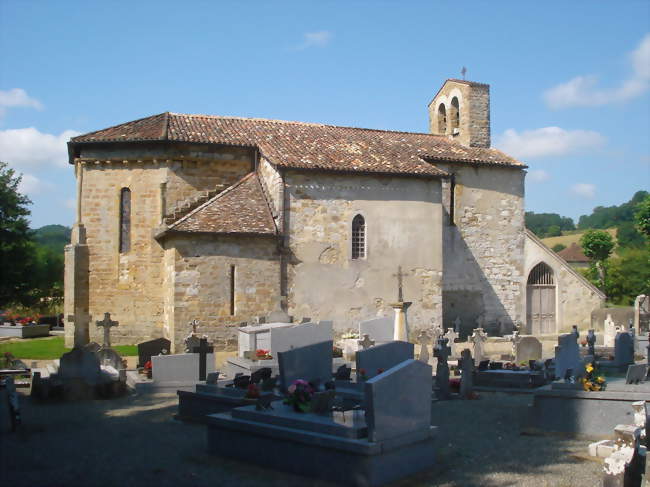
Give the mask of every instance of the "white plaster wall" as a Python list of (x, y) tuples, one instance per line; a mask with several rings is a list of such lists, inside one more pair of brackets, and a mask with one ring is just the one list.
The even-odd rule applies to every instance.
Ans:
[[(411, 331), (431, 326), (432, 320), (439, 322), (441, 313), (442, 249), (440, 181), (408, 178), (288, 173), (284, 176), (287, 185), (285, 200), (289, 252), (288, 285), (289, 313), (295, 316), (308, 316), (315, 320), (332, 319), (336, 331), (355, 328), (359, 320), (381, 315), (392, 316), (393, 311), (389, 304), (397, 301), (398, 290), (396, 274), (400, 264), (404, 273), (404, 299), (414, 302), (408, 313)], [(363, 214), (366, 224), (367, 255), (365, 259), (351, 260), (351, 221), (356, 214)]]

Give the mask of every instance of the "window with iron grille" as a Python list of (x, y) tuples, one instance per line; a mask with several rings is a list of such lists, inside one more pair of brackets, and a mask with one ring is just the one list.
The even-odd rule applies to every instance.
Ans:
[(352, 222), (352, 259), (362, 259), (366, 257), (365, 230), (365, 218), (361, 215), (356, 215)]
[(119, 236), (119, 253), (125, 253), (130, 251), (130, 233), (131, 201), (131, 192), (129, 188), (122, 188), (120, 194), (120, 213)]

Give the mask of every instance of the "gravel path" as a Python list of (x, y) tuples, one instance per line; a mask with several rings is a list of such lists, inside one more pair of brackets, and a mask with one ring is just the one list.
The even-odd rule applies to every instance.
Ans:
[[(160, 395), (151, 396), (130, 396), (114, 400), (48, 404), (34, 403), (26, 396), (21, 397), (24, 423), (18, 433), (0, 436), (0, 485), (19, 486), (203, 486), (218, 487), (271, 486), (326, 486), (331, 485), (210, 456), (206, 454), (204, 426), (177, 422), (172, 419), (177, 407), (176, 395)], [(433, 424), (440, 425), (438, 468), (398, 483), (398, 486), (492, 487), (501, 486), (551, 486), (592, 487), (601, 484), (601, 463), (574, 457), (585, 454), (588, 442), (554, 437), (526, 436), (519, 434), (531, 397), (519, 395), (487, 394), (477, 401), (450, 401), (433, 404)], [(265, 453), (252, 451), (251, 458)]]

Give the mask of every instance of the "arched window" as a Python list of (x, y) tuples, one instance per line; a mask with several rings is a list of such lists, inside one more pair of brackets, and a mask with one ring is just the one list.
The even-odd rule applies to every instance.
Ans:
[(366, 257), (365, 234), (365, 220), (363, 216), (357, 213), (352, 222), (352, 259), (362, 259)]
[(438, 132), (441, 134), (446, 134), (447, 128), (447, 118), (445, 105), (441, 103), (439, 106), (438, 111)]
[(129, 188), (122, 188), (120, 194), (120, 210), (119, 233), (119, 252), (124, 253), (129, 252), (130, 248), (131, 207), (131, 192)]
[(451, 103), (450, 115), (451, 129), (452, 134), (458, 133), (458, 130), (453, 129), (459, 129), (460, 121), (459, 101), (457, 97), (453, 97)]

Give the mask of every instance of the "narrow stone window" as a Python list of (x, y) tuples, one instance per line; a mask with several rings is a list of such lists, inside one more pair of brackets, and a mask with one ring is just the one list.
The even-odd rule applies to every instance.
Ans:
[(438, 130), (439, 134), (446, 134), (447, 130), (447, 118), (445, 105), (441, 103), (439, 106), (438, 111)]
[(455, 225), (455, 204), (456, 183), (455, 176), (456, 175), (452, 174), (450, 180), (450, 189), (449, 212), (449, 224), (453, 226)]
[(361, 215), (357, 214), (352, 221), (352, 259), (362, 259), (366, 256), (365, 233), (365, 218)]
[(119, 253), (125, 253), (129, 252), (130, 248), (131, 211), (131, 192), (129, 188), (122, 188), (120, 194), (120, 211), (119, 234)]
[(235, 265), (231, 265), (230, 268), (230, 315), (234, 317), (236, 311), (235, 306), (236, 306), (235, 297), (235, 289), (236, 269)]
[(459, 102), (457, 97), (454, 97), (451, 102), (450, 114), (451, 130), (451, 134), (455, 135), (459, 133), (460, 117)]

